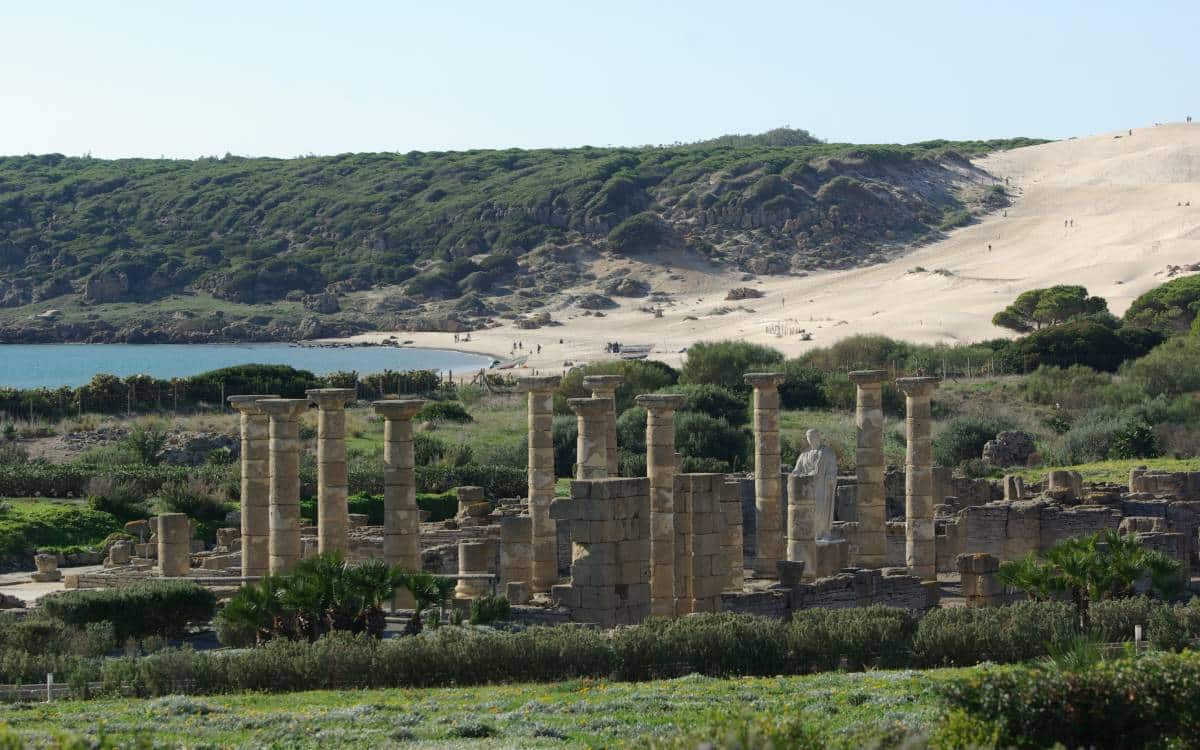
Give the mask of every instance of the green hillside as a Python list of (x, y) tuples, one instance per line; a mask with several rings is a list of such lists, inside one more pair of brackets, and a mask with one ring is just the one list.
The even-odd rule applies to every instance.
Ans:
[[(349, 154), (289, 159), (234, 157), (182, 160), (77, 158), (58, 155), (0, 157), (0, 338), (10, 340), (33, 311), (27, 306), (52, 299), (59, 308), (161, 300), (175, 294), (239, 304), (300, 303), (313, 314), (333, 314), (340, 294), (395, 283), (414, 304), (475, 294), (504, 294), (529, 279), (519, 272), (521, 257), (540, 247), (587, 246), (593, 253), (607, 249), (644, 253), (665, 247), (689, 249), (760, 274), (860, 262), (881, 248), (934, 234), (946, 219), (971, 209), (970, 189), (988, 181), (964, 160), (979, 153), (1035, 143), (1028, 139), (955, 143), (939, 141), (902, 146), (864, 146), (816, 143), (806, 132), (778, 130), (759, 136), (728, 136), (696, 144), (659, 147)], [(106, 312), (100, 308), (91, 320), (102, 333)]]

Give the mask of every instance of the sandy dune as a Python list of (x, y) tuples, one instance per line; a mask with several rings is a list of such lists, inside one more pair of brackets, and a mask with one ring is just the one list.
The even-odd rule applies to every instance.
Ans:
[[(622, 306), (601, 317), (584, 316), (576, 307), (550, 308), (561, 325), (527, 332), (509, 326), (473, 333), (471, 342), (455, 344), (450, 333), (403, 333), (414, 345), (459, 348), (507, 358), (514, 341), (523, 341), (529, 367), (551, 371), (604, 356), (605, 341), (654, 345), (653, 358), (677, 364), (683, 348), (698, 340), (740, 339), (770, 345), (792, 356), (853, 334), (878, 333), (916, 342), (970, 342), (1006, 334), (990, 324), (991, 317), (1024, 290), (1062, 283), (1084, 284), (1091, 293), (1106, 297), (1113, 312), (1121, 315), (1135, 297), (1166, 280), (1166, 266), (1200, 262), (1200, 124), (1173, 124), (1063, 141), (995, 154), (976, 163), (1008, 184), (1013, 206), (894, 261), (867, 268), (797, 277), (764, 277), (748, 284), (738, 274), (683, 267), (682, 258), (672, 268), (617, 261), (674, 298), (660, 319), (640, 310), (647, 300), (620, 300)], [(753, 285), (767, 296), (742, 302), (724, 302), (728, 288)], [(356, 340), (377, 340), (391, 333), (359, 335)], [(797, 329), (807, 329), (813, 340), (801, 341)], [(714, 316), (715, 308), (747, 308)]]

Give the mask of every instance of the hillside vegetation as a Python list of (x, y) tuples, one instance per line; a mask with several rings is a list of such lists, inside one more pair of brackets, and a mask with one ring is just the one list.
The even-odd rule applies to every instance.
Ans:
[[(967, 156), (1034, 143), (1031, 139), (876, 146), (819, 143), (804, 131), (779, 130), (756, 136), (728, 136), (696, 144), (656, 147), (352, 154), (288, 159), (234, 157), (181, 160), (75, 158), (58, 154), (0, 157), (0, 308), (8, 308), (0, 340), (126, 340), (138, 326), (137, 312), (104, 306), (188, 298), (169, 307), (174, 317), (206, 321), (148, 334), (151, 339), (277, 338), (300, 335), (299, 320), (314, 316), (333, 321), (339, 332), (378, 326), (380, 316), (408, 312), (423, 304), (468, 296), (477, 315), (496, 313), (477, 297), (502, 297), (535, 287), (558, 291), (579, 278), (566, 256), (686, 250), (757, 274), (845, 266), (881, 259), (880, 252), (932, 236), (971, 212), (997, 206), (990, 176), (970, 166)], [(396, 286), (386, 305), (339, 316), (341, 297), (351, 291)], [(52, 305), (59, 314), (33, 319)]]

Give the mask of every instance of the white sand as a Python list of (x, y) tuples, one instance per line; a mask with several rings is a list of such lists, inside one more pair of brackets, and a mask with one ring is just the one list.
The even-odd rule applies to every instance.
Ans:
[[(623, 265), (675, 299), (660, 319), (638, 309), (650, 301), (618, 299), (621, 307), (592, 318), (576, 308), (551, 305), (552, 317), (565, 325), (527, 331), (508, 326), (471, 333), (470, 343), (454, 343), (452, 333), (366, 333), (350, 340), (377, 341), (394, 334), (421, 347), (449, 347), (507, 357), (514, 340), (524, 342), (529, 367), (552, 372), (571, 364), (606, 358), (605, 341), (654, 345), (652, 357), (678, 365), (681, 349), (699, 340), (739, 339), (769, 345), (792, 356), (858, 333), (878, 333), (913, 342), (972, 342), (1008, 334), (990, 324), (992, 316), (1025, 290), (1063, 283), (1080, 284), (1108, 300), (1111, 311), (1119, 316), (1139, 294), (1166, 281), (1165, 267), (1200, 262), (1200, 124), (1173, 124), (1046, 144), (995, 154), (976, 163), (1002, 180), (1007, 176), (1013, 203), (1005, 216), (999, 211), (890, 263), (848, 271), (824, 272), (807, 277), (762, 277), (746, 284), (736, 272), (715, 272), (676, 256), (672, 268), (613, 259), (597, 262), (597, 276)], [(741, 302), (724, 302), (725, 293), (735, 286), (755, 286), (767, 296)], [(813, 340), (768, 332), (772, 323), (807, 329)], [(751, 308), (718, 316), (709, 313), (721, 306)], [(935, 269), (948, 269), (950, 276), (932, 273)], [(907, 273), (920, 265), (927, 273)]]

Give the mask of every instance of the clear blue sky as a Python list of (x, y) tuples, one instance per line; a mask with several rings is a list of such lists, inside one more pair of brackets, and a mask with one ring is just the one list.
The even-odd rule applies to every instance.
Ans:
[(309, 153), (664, 143), (791, 125), (831, 141), (876, 142), (1027, 136), (1059, 138), (1200, 116), (1200, 2), (1118, 2), (708, 2), (456, 1), (396, 2), (241, 2), (0, 0), (0, 154), (57, 152), (101, 156), (299, 155)]

